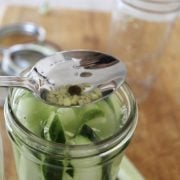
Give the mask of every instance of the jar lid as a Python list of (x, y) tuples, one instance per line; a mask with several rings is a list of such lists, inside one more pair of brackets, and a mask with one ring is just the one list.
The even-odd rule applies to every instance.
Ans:
[(44, 28), (34, 23), (30, 22), (24, 22), (22, 23), (17, 23), (6, 25), (0, 28), (0, 38), (7, 38), (8, 36), (20, 34), (30, 36), (36, 37), (34, 38), (38, 41), (44, 41), (46, 36), (46, 32)]
[(55, 46), (50, 43), (43, 42), (42, 44), (34, 43), (18, 44), (10, 47), (10, 48), (3, 50), (3, 51), (2, 70), (7, 74), (10, 75), (17, 75), (25, 69), (33, 65), (38, 61), (43, 58), (53, 54), (61, 49), (56, 46)]

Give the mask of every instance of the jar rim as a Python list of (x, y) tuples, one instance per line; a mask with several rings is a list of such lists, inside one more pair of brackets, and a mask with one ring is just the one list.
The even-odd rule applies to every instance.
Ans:
[(168, 3), (180, 3), (179, 0), (162, 0), (164, 1), (160, 0), (139, 0), (137, 1), (141, 1), (149, 3), (149, 2), (152, 3), (156, 3), (154, 4), (158, 3), (160, 4), (163, 3), (161, 4)]
[(153, 13), (161, 15), (165, 14), (169, 14), (178, 12), (180, 9), (180, 1), (178, 0), (162, 0), (164, 1), (158, 0), (132, 0), (120, 0), (121, 1), (125, 4), (130, 7), (138, 10), (141, 11), (148, 13)]
[[(126, 82), (119, 88), (123, 92), (126, 99), (128, 103), (129, 109), (128, 108), (129, 113), (128, 114), (127, 121), (126, 121), (121, 129), (110, 137), (107, 138), (96, 143), (83, 145), (68, 145), (60, 143), (52, 142), (46, 140), (39, 137), (33, 133), (21, 124), (13, 114), (13, 111), (9, 112), (9, 109), (11, 109), (8, 98), (6, 101), (5, 107), (9, 107), (5, 109), (5, 118), (8, 119), (10, 126), (13, 126), (13, 131), (21, 142), (30, 148), (30, 149), (37, 150), (42, 153), (53, 153), (53, 155), (60, 156), (64, 155), (64, 153), (68, 153), (71, 154), (71, 158), (73, 157), (77, 158), (78, 157), (83, 157), (95, 155), (104, 153), (110, 151), (114, 148), (120, 147), (127, 143), (130, 139), (133, 134), (137, 124), (137, 106), (136, 101), (129, 87)], [(13, 118), (6, 118), (7, 114), (11, 116)]]

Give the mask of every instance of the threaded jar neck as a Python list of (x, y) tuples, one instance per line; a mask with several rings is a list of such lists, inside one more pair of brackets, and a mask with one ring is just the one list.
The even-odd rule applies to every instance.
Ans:
[(133, 15), (139, 18), (147, 20), (160, 21), (170, 21), (174, 19), (178, 14), (178, 13), (180, 10), (180, 1), (178, 0), (136, 0), (116, 0), (118, 10), (119, 9), (127, 12), (128, 11), (130, 15)]
[[(20, 143), (21, 144), (29, 149), (30, 149), (41, 154), (52, 154), (55, 156), (60, 157), (71, 155), (71, 158), (77, 158), (82, 157), (95, 156), (101, 154), (101, 155), (109, 153), (111, 154), (112, 151), (116, 151), (118, 149), (124, 149), (130, 140), (136, 126), (137, 120), (137, 108), (135, 100), (129, 88), (125, 83), (119, 90), (119, 93), (121, 93), (125, 102), (127, 105), (127, 118), (125, 123), (124, 124), (122, 129), (111, 137), (105, 140), (99, 141), (101, 142), (94, 144), (96, 145), (66, 145), (58, 143), (50, 142), (42, 139), (33, 134), (20, 123), (13, 114), (11, 110), (11, 106), (10, 102), (6, 101), (5, 108), (5, 117), (8, 131), (13, 133), (13, 134)], [(11, 93), (8, 95), (11, 96)]]
[(163, 14), (176, 12), (180, 10), (180, 1), (172, 0), (157, 0), (159, 1), (151, 0), (122, 0), (122, 2), (132, 7), (133, 8), (134, 8), (151, 13), (161, 13), (159, 14), (163, 13)]

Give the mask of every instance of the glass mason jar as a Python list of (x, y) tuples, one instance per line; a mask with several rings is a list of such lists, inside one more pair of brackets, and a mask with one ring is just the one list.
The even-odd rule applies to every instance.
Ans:
[(122, 59), (126, 63), (128, 70), (128, 75), (127, 80), (132, 86), (133, 91), (139, 101), (145, 98), (158, 72), (158, 64), (161, 63), (157, 61), (160, 56), (163, 52), (173, 28), (174, 23), (176, 18), (180, 11), (180, 0), (115, 0), (115, 4), (114, 8), (112, 12), (112, 16), (110, 28), (110, 36), (108, 45), (110, 53)]
[[(117, 91), (108, 97), (98, 102), (81, 107), (71, 108), (60, 108), (46, 104), (32, 95), (31, 93), (23, 89), (17, 88), (10, 89), (8, 97), (6, 101), (4, 111), (6, 124), (8, 133), (11, 140), (15, 159), (17, 172), (19, 180), (93, 180), (116, 180), (121, 160), (125, 150), (130, 141), (135, 129), (137, 121), (137, 106), (133, 95), (127, 84), (125, 82)], [(59, 118), (61, 121), (66, 134), (71, 136), (76, 126), (76, 121), (85, 122), (93, 129), (101, 129), (101, 131), (97, 131), (97, 135), (105, 137), (101, 140), (96, 142), (92, 140), (95, 138), (92, 134), (88, 136), (84, 137), (84, 133), (92, 132), (86, 127), (84, 132), (70, 139), (68, 144), (61, 143), (64, 139), (59, 122)], [(57, 141), (53, 142), (48, 139), (55, 137)]]

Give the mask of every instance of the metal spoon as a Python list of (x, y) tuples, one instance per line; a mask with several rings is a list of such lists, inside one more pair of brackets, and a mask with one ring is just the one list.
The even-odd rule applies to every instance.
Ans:
[(46, 101), (45, 93), (46, 94), (57, 88), (63, 87), (67, 85), (74, 85), (89, 84), (88, 88), (84, 89), (86, 93), (90, 92), (97, 87), (102, 93), (102, 97), (97, 100), (99, 100), (110, 94), (114, 91), (121, 86), (125, 79), (126, 73), (126, 69), (123, 63), (115, 58), (109, 55), (102, 53), (94, 51), (75, 50), (73, 51), (66, 51), (57, 53), (52, 56), (43, 59), (39, 61), (32, 67), (30, 71), (25, 74), (24, 77), (19, 76), (0, 76), (0, 86), (11, 87), (21, 87), (29, 90), (33, 92), (37, 96)]

